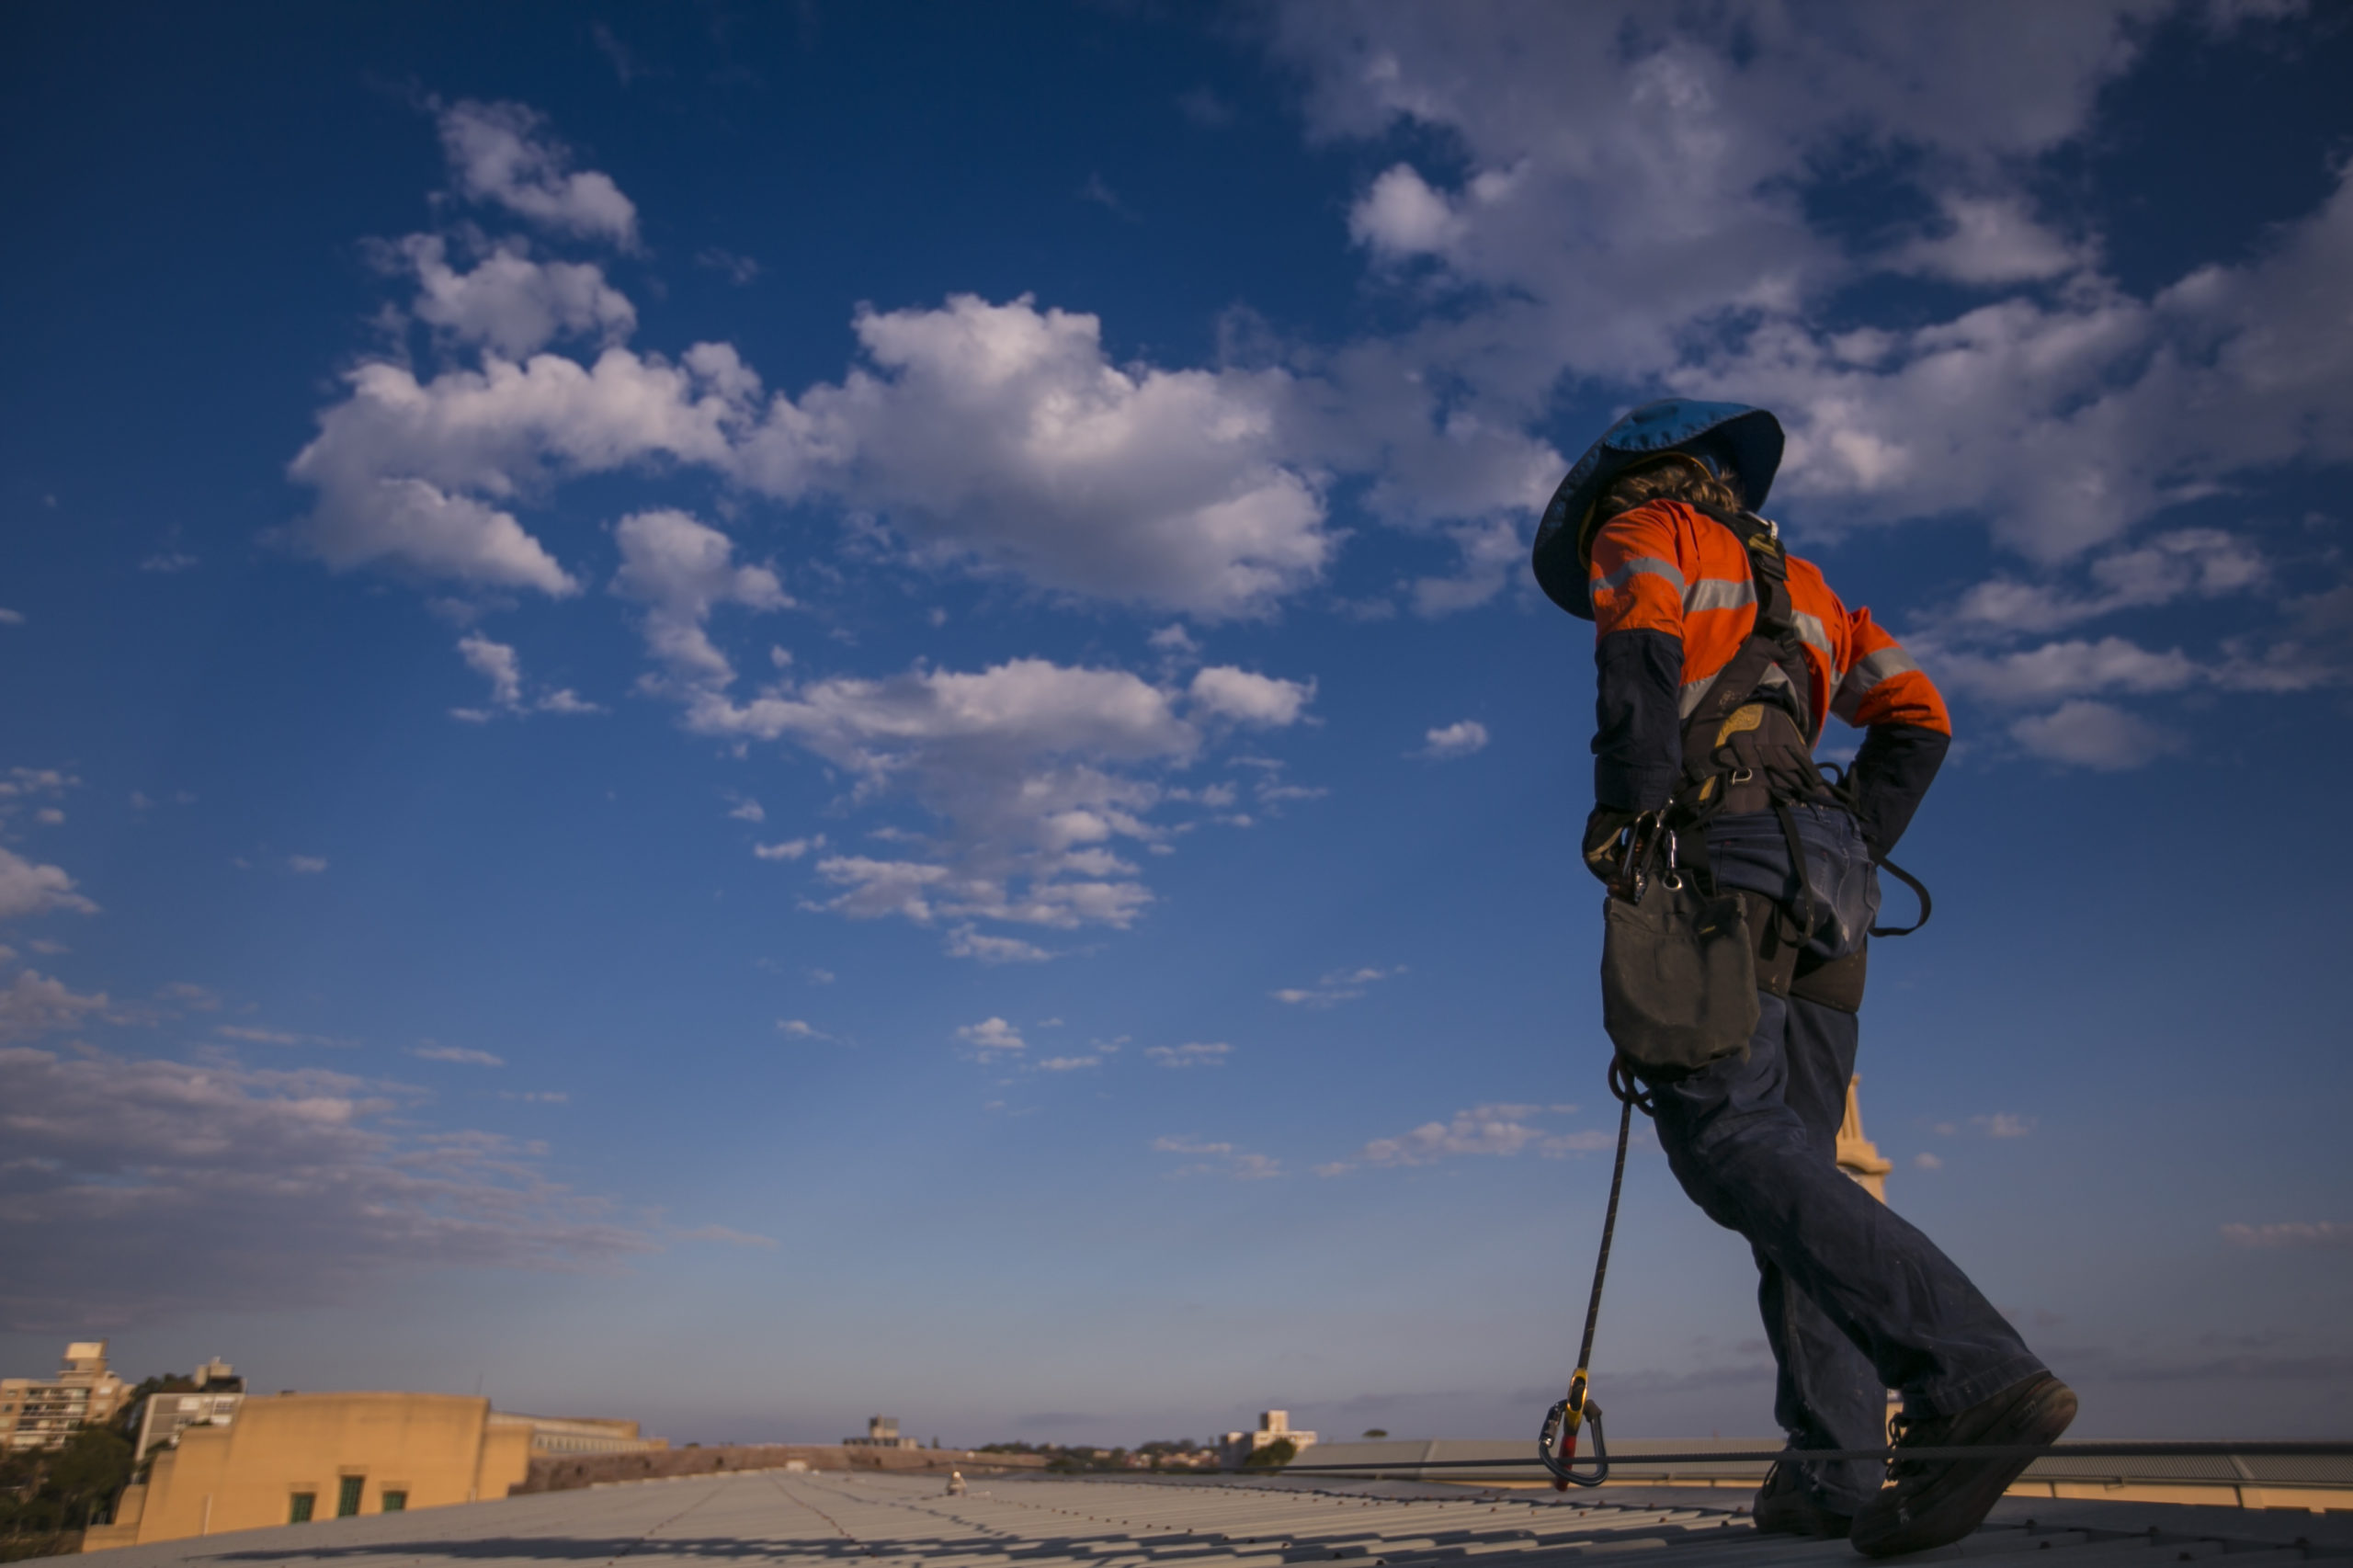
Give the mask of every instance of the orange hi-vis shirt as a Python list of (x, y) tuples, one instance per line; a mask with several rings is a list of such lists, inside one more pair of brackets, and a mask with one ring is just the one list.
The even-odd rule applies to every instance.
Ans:
[[(1730, 528), (1680, 502), (1653, 501), (1608, 521), (1595, 537), (1591, 568), (1592, 599), (1598, 639), (1631, 631), (1651, 631), (1676, 638), (1683, 649), (1677, 718), (1688, 718), (1755, 630), (1756, 596), (1745, 550)], [(1807, 699), (1818, 741), (1824, 715), (1833, 713), (1855, 726), (1913, 725), (1949, 737), (1950, 719), (1940, 692), (1899, 643), (1873, 620), (1867, 608), (1848, 611), (1814, 564), (1790, 554), (1787, 559), (1787, 583), (1811, 680)], [(1787, 681), (1776, 666), (1768, 670), (1766, 684)]]

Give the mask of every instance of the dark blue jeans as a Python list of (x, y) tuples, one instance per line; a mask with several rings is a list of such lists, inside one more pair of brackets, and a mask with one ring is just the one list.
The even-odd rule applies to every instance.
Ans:
[[(1775, 1413), (1793, 1449), (1874, 1449), (1884, 1441), (1884, 1389), (1899, 1389), (1913, 1413), (1953, 1414), (2045, 1369), (2014, 1330), (1936, 1244), (1836, 1168), (1834, 1148), (1858, 1049), (1858, 1017), (1809, 1002), (1760, 994), (1760, 1021), (1745, 1052), (1656, 1088), (1655, 1130), (1677, 1181), (1709, 1216), (1748, 1239), (1759, 1270), (1759, 1308), (1779, 1369)], [(1850, 818), (1837, 810), (1809, 809), (1797, 813), (1821, 917), (1813, 939), (1825, 957), (1859, 945), (1877, 906), (1875, 875)], [(1793, 898), (1785, 842), (1777, 819), (1721, 817), (1709, 833), (1710, 856), (1719, 884)], [(1824, 1501), (1848, 1513), (1880, 1490), (1881, 1470), (1869, 1462), (1810, 1465), (1807, 1476)]]

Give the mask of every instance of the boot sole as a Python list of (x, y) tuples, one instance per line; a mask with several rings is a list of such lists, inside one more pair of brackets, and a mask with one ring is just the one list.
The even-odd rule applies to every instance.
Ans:
[[(2028, 1459), (1944, 1461), (1935, 1472), (1912, 1484), (1910, 1495), (1899, 1498), (1906, 1484), (1900, 1483), (1858, 1511), (1850, 1540), (1865, 1556), (1884, 1557), (1927, 1550), (1960, 1540), (1973, 1531), (2010, 1486), (2034, 1460)], [(2079, 1406), (2073, 1391), (2055, 1379), (2033, 1382), (2013, 1407), (2003, 1412), (1978, 1440), (1987, 1446), (2035, 1445), (2053, 1441), (2068, 1428)]]

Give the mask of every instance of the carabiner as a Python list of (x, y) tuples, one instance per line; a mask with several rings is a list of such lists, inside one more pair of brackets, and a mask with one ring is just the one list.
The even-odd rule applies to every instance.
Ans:
[[(1597, 1488), (1607, 1480), (1609, 1470), (1600, 1407), (1587, 1397), (1587, 1374), (1581, 1368), (1573, 1380), (1568, 1394), (1549, 1409), (1540, 1432), (1539, 1457), (1554, 1479), (1555, 1490), (1564, 1490), (1570, 1485)], [(1589, 1475), (1575, 1471), (1578, 1426), (1589, 1420), (1592, 1427), (1593, 1451), (1587, 1462), (1594, 1467)]]

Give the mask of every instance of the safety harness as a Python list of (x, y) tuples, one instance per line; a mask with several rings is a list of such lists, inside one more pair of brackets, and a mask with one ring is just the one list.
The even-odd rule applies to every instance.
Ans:
[[(1775, 524), (1759, 517), (1686, 501), (1738, 538), (1748, 561), (1756, 612), (1751, 633), (1683, 722), (1683, 778), (1667, 807), (1637, 819), (1630, 832), (1612, 894), (1638, 899), (1645, 877), (1693, 875), (1711, 883), (1704, 829), (1721, 813), (1772, 812), (1781, 827), (1798, 889), (1794, 911), (1768, 900), (1752, 924), (1758, 990), (1850, 1012), (1859, 1010), (1865, 984), (1868, 943), (1843, 958), (1822, 961), (1807, 949), (1820, 918), (1792, 807), (1804, 803), (1855, 808), (1857, 784), (1847, 769), (1815, 763), (1811, 747), (1819, 728), (1808, 697), (1811, 676), (1787, 581), (1787, 556)], [(1624, 1057), (1616, 1056), (1608, 1068), (1608, 1086), (1622, 1107), (1616, 1154), (1600, 1244), (1574, 1371), (1565, 1395), (1548, 1410), (1539, 1435), (1539, 1456), (1559, 1489), (1600, 1486), (1609, 1471), (1600, 1406), (1589, 1397), (1589, 1364), (1620, 1202), (1633, 1111), (1654, 1112), (1653, 1098)], [(1909, 927), (1871, 926), (1870, 937), (1911, 935), (1927, 923), (1933, 904), (1924, 884), (1876, 854), (1874, 862), (1907, 885), (1919, 899), (1920, 917)], [(1594, 1434), (1589, 1470), (1577, 1470), (1578, 1431), (1589, 1420)]]

